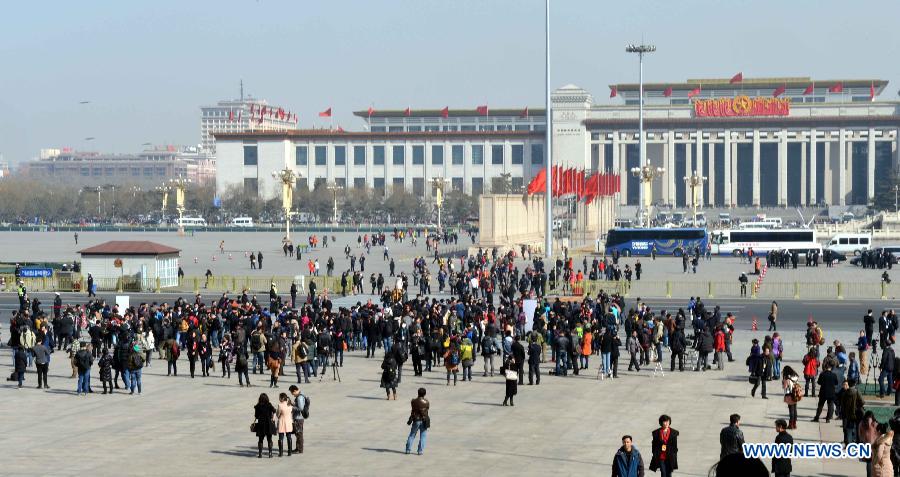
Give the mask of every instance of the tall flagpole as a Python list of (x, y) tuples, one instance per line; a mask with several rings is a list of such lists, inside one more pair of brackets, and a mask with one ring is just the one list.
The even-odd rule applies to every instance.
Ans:
[(552, 255), (552, 235), (553, 231), (552, 204), (552, 117), (550, 91), (550, 0), (546, 0), (545, 25), (545, 111), (546, 123), (545, 132), (546, 136), (545, 143), (546, 169), (547, 167), (545, 196), (546, 212), (545, 256), (549, 259)]

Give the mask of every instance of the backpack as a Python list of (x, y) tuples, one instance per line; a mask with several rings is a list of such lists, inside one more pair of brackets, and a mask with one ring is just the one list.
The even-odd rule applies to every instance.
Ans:
[(79, 369), (83, 371), (89, 369), (91, 364), (91, 355), (86, 352), (79, 352), (76, 356), (76, 361)]
[(404, 362), (408, 360), (408, 351), (407, 347), (404, 342), (403, 344), (401, 341), (399, 348), (400, 349), (399, 354), (399, 360), (400, 362)]
[(136, 370), (143, 368), (144, 364), (144, 357), (138, 352), (134, 352), (131, 356), (130, 361), (131, 369)]
[(304, 397), (304, 403), (303, 407), (300, 411), (301, 414), (304, 419), (308, 419), (309, 417), (310, 399), (308, 396), (302, 394), (300, 395)]
[(459, 351), (455, 350), (450, 353), (449, 359), (451, 365), (458, 365), (460, 360), (460, 358)]
[(483, 350), (482, 350), (484, 354), (489, 355), (493, 355), (495, 352), (493, 339), (489, 338), (491, 337), (486, 337), (482, 345)]
[(824, 333), (820, 326), (816, 326), (815, 332), (816, 336), (816, 341), (818, 345), (824, 345), (825, 343)]
[(262, 345), (261, 338), (260, 334), (256, 333), (252, 335), (251, 336), (251, 348), (254, 350), (258, 350), (260, 349)]
[(803, 393), (801, 387), (798, 383), (794, 383), (793, 386), (791, 393), (793, 401), (796, 403), (800, 401), (803, 397)]
[(247, 355), (243, 353), (239, 353), (236, 361), (238, 366), (242, 367), (246, 367), (248, 364), (248, 359)]
[(300, 357), (305, 359), (308, 355), (308, 347), (301, 343), (298, 348), (298, 353)]

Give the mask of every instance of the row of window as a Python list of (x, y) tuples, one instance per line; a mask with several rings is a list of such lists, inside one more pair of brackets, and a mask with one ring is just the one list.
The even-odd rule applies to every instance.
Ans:
[[(161, 168), (146, 167), (142, 168), (130, 168), (131, 177), (148, 176), (166, 176), (166, 168)], [(85, 167), (80, 169), (80, 176), (112, 176), (117, 174), (114, 168), (107, 168), (103, 169), (99, 168), (89, 168)], [(119, 168), (118, 175), (127, 175), (128, 169), (123, 168)], [(62, 173), (64, 171), (61, 170), (56, 172)]]
[[(504, 179), (500, 177), (493, 177), (491, 181), (491, 190), (512, 193), (521, 193), (525, 180), (521, 177), (512, 177), (507, 185), (503, 183)], [(470, 181), (470, 193), (477, 195), (485, 192), (484, 178), (474, 176)], [(426, 182), (424, 178), (412, 178), (412, 191), (415, 195), (424, 196)], [(244, 178), (244, 190), (249, 194), (258, 194), (258, 178)], [(450, 179), (451, 190), (464, 191), (464, 177), (455, 177)], [(375, 177), (373, 181), (372, 189), (383, 191), (386, 187), (385, 177)], [(406, 180), (401, 177), (392, 178), (391, 185), (394, 189), (406, 188)], [(358, 189), (363, 189), (367, 187), (365, 178), (353, 178), (352, 187)], [(324, 187), (327, 183), (325, 178), (316, 178), (313, 183), (313, 189)], [(297, 188), (309, 188), (308, 178), (300, 177), (297, 183)], [(344, 188), (348, 187), (346, 178), (334, 178), (336, 186)], [(435, 189), (430, 187), (432, 196), (436, 195)]]
[[(348, 146), (339, 145), (333, 146), (320, 145), (312, 147), (314, 166), (328, 166), (328, 147), (332, 149), (332, 166), (343, 166), (347, 164)], [(393, 165), (407, 165), (407, 150), (405, 145), (388, 146), (376, 145), (372, 147), (371, 165), (384, 165), (388, 148), (389, 148)], [(504, 165), (506, 148), (501, 144), (489, 145), (490, 155), (490, 164), (495, 165)], [(353, 165), (366, 166), (369, 162), (367, 155), (367, 145), (352, 146), (353, 158)], [(485, 145), (469, 145), (472, 165), (484, 165), (486, 149)], [(244, 165), (258, 165), (258, 147), (254, 145), (245, 145), (243, 149)], [(524, 144), (512, 144), (510, 148), (510, 160), (513, 165), (524, 165)], [(300, 166), (308, 166), (310, 146), (295, 146), (295, 165)], [(425, 145), (412, 145), (411, 150), (411, 165), (425, 165)], [(464, 162), (464, 145), (450, 145), (450, 164), (461, 166)], [(445, 160), (445, 145), (431, 145), (431, 165), (443, 165)], [(531, 144), (531, 165), (543, 165), (543, 144)]]
[(495, 125), (491, 124), (482, 124), (480, 125), (409, 125), (405, 126), (401, 125), (391, 126), (371, 126), (371, 132), (434, 132), (443, 131), (447, 132), (486, 131), (546, 131), (545, 124), (499, 124)]

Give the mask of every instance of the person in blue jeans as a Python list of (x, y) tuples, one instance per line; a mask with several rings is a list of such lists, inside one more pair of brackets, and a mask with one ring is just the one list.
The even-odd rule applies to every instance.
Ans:
[(75, 356), (75, 360), (78, 373), (77, 392), (80, 395), (85, 395), (90, 392), (90, 373), (93, 362), (93, 358), (92, 354), (87, 348), (87, 344), (82, 342), (80, 349)]
[(410, 454), (412, 445), (415, 439), (417, 432), (420, 436), (417, 451), (417, 455), (422, 455), (426, 444), (427, 431), (430, 426), (430, 419), (428, 414), (430, 406), (429, 400), (425, 399), (426, 392), (426, 388), (419, 388), (417, 394), (417, 398), (411, 400), (411, 412), (407, 423), (411, 426), (405, 448), (405, 453)]
[(133, 352), (129, 359), (128, 367), (129, 373), (129, 380), (128, 380), (130, 392), (133, 396), (136, 387), (139, 395), (142, 393), (142, 369), (145, 363), (144, 364), (143, 356), (138, 345), (133, 346)]

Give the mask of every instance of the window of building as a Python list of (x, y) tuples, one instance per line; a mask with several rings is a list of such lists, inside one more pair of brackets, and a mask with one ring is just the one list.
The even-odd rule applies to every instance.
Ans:
[(297, 189), (302, 190), (309, 190), (309, 187), (308, 178), (304, 177), (300, 177), (297, 181)]
[(431, 157), (433, 165), (443, 165), (444, 145), (432, 145), (432, 150)]
[[(131, 176), (134, 177), (140, 176), (140, 169), (138, 168), (131, 168)], [(82, 172), (86, 171), (86, 169), (83, 169)], [(86, 174), (82, 173), (84, 174), (82, 175), (88, 175)]]
[(424, 145), (412, 145), (413, 159), (413, 165), (424, 165)]
[(254, 196), (258, 196), (258, 178), (244, 178), (243, 189), (245, 194)]
[(492, 160), (491, 164), (496, 165), (504, 165), (504, 145), (491, 145), (492, 156)]
[(314, 190), (319, 189), (326, 187), (327, 183), (327, 178), (322, 177), (314, 178), (313, 187)]
[[(144, 167), (143, 170), (143, 176), (148, 177), (152, 176), (153, 174), (153, 168), (151, 167)], [(100, 175), (99, 173), (99, 169), (94, 169), (94, 175)]]
[(385, 180), (386, 179), (377, 177), (373, 179), (373, 188), (376, 189), (384, 190), (385, 186)]
[(543, 144), (531, 144), (531, 165), (543, 165), (544, 161), (543, 154)]
[(346, 178), (335, 178), (335, 185), (340, 188), (346, 188)]
[(513, 165), (522, 165), (524, 162), (524, 145), (516, 144), (511, 146), (511, 161)]
[(463, 165), (464, 161), (464, 149), (463, 145), (452, 145), (451, 149), (452, 159), (452, 165)]
[(387, 129), (383, 126), (372, 126), (371, 128), (371, 132), (385, 132), (386, 130)]
[(424, 196), (425, 192), (424, 178), (413, 178), (413, 194), (419, 197)]
[(460, 177), (455, 177), (451, 179), (451, 184), (452, 190), (459, 192), (464, 192), (464, 178)]
[(477, 128), (473, 125), (463, 125), (461, 126), (460, 127), (460, 131), (475, 131), (476, 129)]
[(424, 131), (431, 132), (432, 132), (440, 131), (440, 126), (434, 125), (428, 125), (424, 126)]
[(327, 146), (315, 146), (315, 165), (322, 166), (326, 165), (327, 161)]
[(354, 149), (354, 165), (365, 165), (366, 161), (366, 146), (354, 146), (353, 151)]
[(392, 180), (392, 189), (394, 190), (398, 190), (403, 189), (405, 185), (404, 178), (402, 177), (394, 177)]
[(373, 161), (374, 165), (385, 165), (385, 146), (378, 145), (373, 147)]
[(494, 129), (495, 129), (493, 125), (479, 125), (478, 130), (481, 131), (494, 131)]
[(246, 145), (243, 147), (244, 165), (250, 166), (258, 164), (257, 145)]
[(514, 129), (517, 131), (529, 131), (531, 128), (531, 126), (527, 124), (517, 124)]
[(392, 146), (392, 163), (395, 165), (405, 165), (405, 146), (400, 145), (398, 146)]
[(353, 187), (357, 189), (364, 189), (366, 186), (365, 178), (361, 177), (359, 177), (353, 179)]
[(481, 195), (484, 191), (484, 179), (479, 177), (472, 177), (472, 195), (477, 196)]
[(104, 173), (106, 176), (112, 176), (114, 172), (114, 168), (110, 167), (106, 167), (108, 168), (105, 168)]
[(403, 126), (389, 126), (388, 129), (389, 132), (403, 132)]
[(420, 126), (409, 126), (408, 129), (409, 132), (420, 132), (422, 131), (422, 127)]
[(295, 150), (296, 154), (295, 164), (298, 166), (307, 166), (308, 162), (308, 151), (307, 146), (296, 146)]
[(159, 167), (157, 167), (156, 170), (156, 175), (161, 176), (165, 176), (166, 171), (165, 168)]
[(342, 166), (346, 165), (346, 146), (334, 146), (334, 164), (337, 166)]
[(471, 148), (472, 160), (472, 164), (479, 165), (484, 164), (484, 145), (472, 145)]
[(523, 191), (524, 179), (521, 177), (512, 177), (511, 181), (512, 193), (520, 193)]
[[(84, 176), (89, 176), (90, 174), (90, 169), (88, 168), (81, 168), (81, 175)], [(134, 170), (139, 172), (139, 169), (134, 169)], [(139, 175), (137, 174), (132, 174), (135, 175)]]
[(454, 132), (459, 131), (459, 130), (458, 126), (454, 125), (446, 125), (444, 129), (445, 131), (449, 131)]

